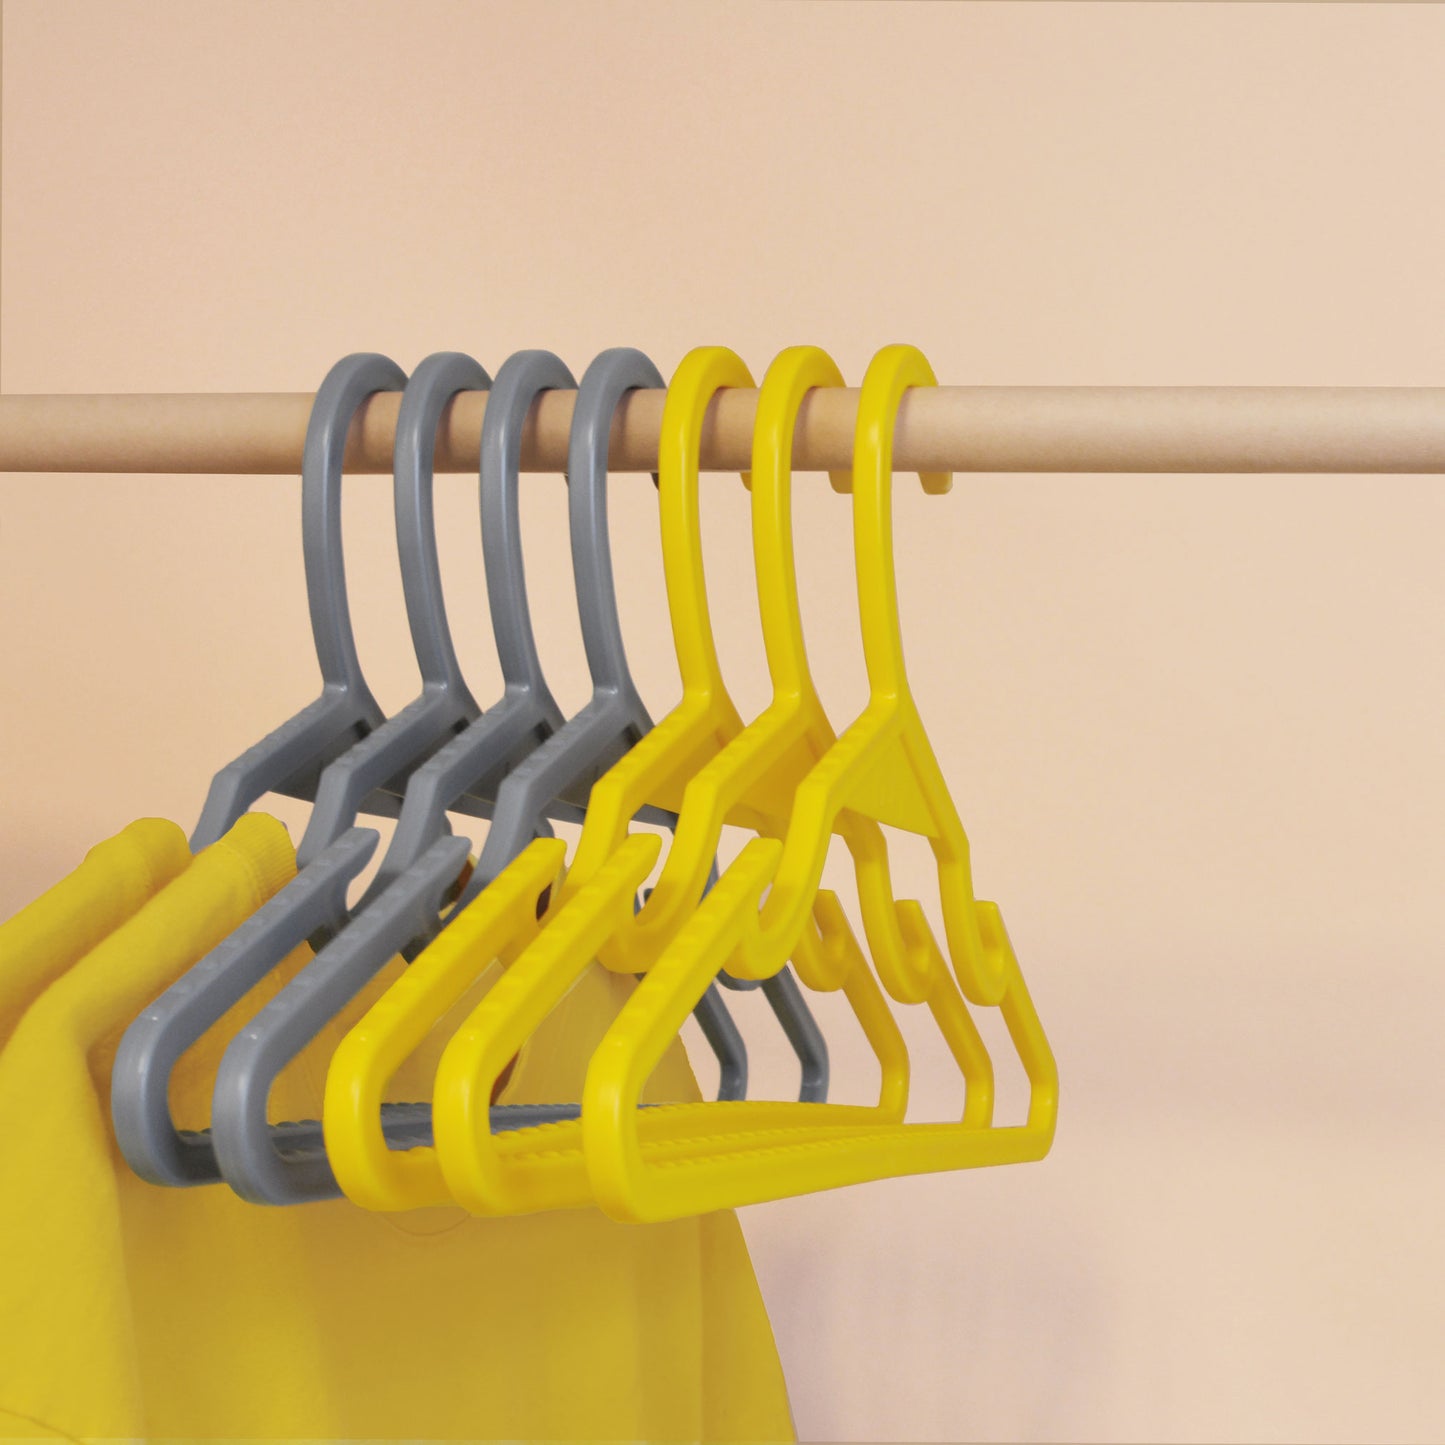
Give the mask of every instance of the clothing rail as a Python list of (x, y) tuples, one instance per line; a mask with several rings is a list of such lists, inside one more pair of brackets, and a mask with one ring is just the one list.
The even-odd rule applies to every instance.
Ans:
[[(1445, 388), (1125, 387), (931, 387), (908, 394), (901, 409), (894, 454), (897, 469), (997, 472), (1445, 473)], [(298, 474), (312, 396), (305, 393), (14, 395), (0, 397), (0, 472)], [(850, 463), (858, 390), (826, 388), (811, 395), (801, 410), (793, 463), (800, 470), (838, 469)], [(701, 449), (704, 470), (739, 471), (748, 465), (757, 391), (739, 388), (719, 394), (710, 411)], [(613, 422), (612, 470), (655, 470), (664, 392), (632, 392)], [(523, 442), (522, 469), (547, 472), (564, 470), (574, 393), (550, 392), (534, 406)], [(390, 473), (392, 441), (400, 398), (393, 393), (372, 397), (359, 415), (347, 447), (348, 472)], [(485, 393), (464, 393), (452, 404), (437, 441), (436, 470), (462, 472), (476, 468)]]

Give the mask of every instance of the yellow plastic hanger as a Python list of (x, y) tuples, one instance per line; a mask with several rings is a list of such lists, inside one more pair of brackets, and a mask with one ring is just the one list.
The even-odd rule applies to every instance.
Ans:
[[(451, 1196), (434, 1148), (390, 1151), (379, 1129), (379, 1106), (388, 1081), (434, 1025), (496, 959), (510, 962), (534, 940), (544, 908), (546, 928), (606, 933), (619, 918), (631, 919), (634, 891), (650, 872), (661, 843), (654, 834), (628, 835), (628, 823), (644, 803), (675, 810), (690, 776), (743, 727), (720, 677), (708, 614), (701, 553), (697, 460), (703, 418), (713, 394), (723, 386), (753, 384), (743, 362), (725, 348), (700, 348), (685, 359), (674, 378), (664, 415), (660, 471), (661, 509), (669, 599), (684, 688), (682, 703), (594, 785), (574, 864), (564, 879), (565, 846), (556, 839), (533, 842), (415, 962), (338, 1047), (329, 1071), (324, 1120), (332, 1165), (349, 1198), (375, 1209), (398, 1209), (447, 1202)], [(475, 1057), (464, 1076), (450, 1070), (453, 1133), (475, 1124), (487, 1130), (493, 1081), (590, 963), (595, 946), (547, 964), (544, 988), (530, 982), (538, 960), (501, 991), (496, 1006), (515, 1005), (507, 1016), (516, 1042), (486, 1084), (473, 1088), (483, 1066)], [(893, 1064), (886, 1098), (897, 1096), (900, 1058), (903, 1090), (894, 1111), (901, 1116), (906, 1090), (906, 1054), (885, 1003), (862, 1000), (866, 1031)], [(810, 971), (815, 978), (827, 972), (817, 931), (806, 925), (798, 960), (817, 959)], [(436, 1138), (445, 1139), (443, 1074), (439, 1072)], [(583, 900), (579, 880), (600, 874), (599, 886)], [(585, 1196), (585, 1175), (579, 1153), (575, 1177)], [(710, 867), (710, 850), (696, 891), (700, 895)], [(769, 826), (779, 835), (787, 818), (777, 815)], [(465, 1040), (447, 1052), (454, 1065)], [(603, 907), (593, 916), (593, 900), (600, 895)]]
[[(966, 837), (907, 685), (897, 610), (891, 519), (892, 438), (898, 408), (907, 387), (935, 384), (930, 366), (914, 347), (893, 346), (882, 350), (869, 367), (860, 398), (854, 461), (855, 550), (871, 699), (866, 710), (798, 788), (787, 838), (752, 840), (650, 971), (592, 1055), (579, 1123), (549, 1126), (547, 1131), (580, 1129), (593, 1193), (604, 1210), (621, 1220), (660, 1220), (901, 1174), (1042, 1158), (1052, 1142), (1057, 1106), (1057, 1069), (995, 905), (973, 899)], [(800, 1105), (771, 1105), (774, 1134), (717, 1139), (700, 1149), (699, 1139), (722, 1105), (678, 1105), (654, 1111), (669, 1116), (669, 1153), (645, 1148), (634, 1108), (641, 1089), (705, 984), (724, 966), (748, 977), (764, 977), (779, 965), (817, 893), (828, 835), (846, 809), (925, 836), (934, 849), (954, 972), (970, 1002), (998, 1006), (1032, 1087), (1025, 1124), (992, 1128), (992, 1082), (970, 1058), (979, 1040), (920, 906), (909, 900), (896, 904), (909, 955), (905, 977), (885, 980), (896, 997), (927, 1002), (970, 1084), (963, 1117), (955, 1122), (850, 1127), (820, 1116), (824, 1129), (802, 1127)]]

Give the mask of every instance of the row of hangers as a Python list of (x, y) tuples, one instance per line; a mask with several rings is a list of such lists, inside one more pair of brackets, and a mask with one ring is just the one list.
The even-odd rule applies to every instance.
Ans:
[[(1057, 1097), (1055, 1064), (996, 906), (973, 897), (967, 838), (907, 683), (897, 605), (891, 526), (892, 434), (904, 391), (935, 382), (917, 349), (890, 345), (875, 356), (862, 383), (852, 471), (831, 474), (835, 489), (852, 492), (859, 605), (871, 698), (861, 716), (837, 732), (814, 691), (804, 646), (791, 534), (791, 446), (799, 409), (811, 389), (844, 385), (839, 369), (821, 349), (795, 346), (777, 356), (760, 387), (750, 475), (755, 564), (773, 701), (746, 725), (721, 679), (702, 569), (698, 455), (706, 408), (720, 389), (755, 385), (743, 361), (724, 347), (694, 349), (667, 386), (656, 478), (668, 606), (683, 683), (682, 701), (654, 726), (630, 676), (618, 615), (607, 529), (607, 451), (614, 411), (630, 390), (664, 385), (656, 367), (635, 349), (605, 351), (578, 381), (551, 352), (519, 351), (491, 378), (470, 356), (439, 352), (406, 374), (379, 354), (347, 356), (322, 382), (307, 429), (302, 472), (303, 553), (321, 696), (215, 775), (191, 846), (213, 844), (268, 791), (311, 802), (293, 880), (133, 1021), (113, 1062), (112, 1115), (119, 1146), (136, 1173), (166, 1187), (223, 1183), (255, 1203), (295, 1204), (342, 1195), (373, 1211), (454, 1203), (493, 1216), (596, 1204), (619, 1220), (662, 1220), (889, 1176), (1040, 1159), (1052, 1143)], [(394, 454), (395, 512), (407, 615), (424, 685), (416, 700), (388, 719), (362, 676), (351, 626), (341, 548), (340, 487), (347, 432), (365, 400), (401, 390)], [(521, 433), (532, 405), (548, 389), (577, 390), (567, 469), (571, 548), (592, 697), (577, 715), (564, 718), (542, 674), (528, 610), (519, 515)], [(443, 605), (433, 506), (433, 458), (439, 421), (457, 393), (489, 389), (480, 452), (481, 523), (488, 598), (505, 687), (496, 705), (482, 710), (462, 678)], [(589, 1060), (580, 1099), (509, 1105), (494, 1102), (512, 1060), (593, 962), (639, 981)], [(184, 1053), (304, 942), (316, 953), (229, 1042), (216, 1076), (209, 1129), (178, 1129), (168, 1102), (169, 1079)], [(343, 1039), (330, 1058), (321, 1120), (271, 1122), (267, 1104), (277, 1076), (400, 954), (409, 964)], [(761, 989), (800, 1065), (795, 1100), (748, 1100), (746, 1052), (722, 990)], [(961, 1118), (908, 1122), (909, 1054), (893, 1010), (924, 1008), (966, 1083)], [(807, 996), (842, 993), (880, 1065), (876, 1104), (830, 1104), (828, 1049)], [(691, 1015), (719, 1063), (716, 1099), (643, 1105), (646, 1082)], [(895, 898), (883, 824), (926, 838), (934, 853), (945, 928), (940, 944), (917, 901)], [(387, 1086), (413, 1051), (499, 960), (500, 975), (445, 1044), (428, 1101), (388, 1102)], [(993, 1126), (994, 1067), (969, 1008), (998, 1008), (1031, 1087), (1025, 1123)], [(821, 875), (834, 835), (853, 858), (866, 949)], [(353, 904), (347, 893), (379, 848), (363, 814), (397, 819), (378, 871)], [(724, 871), (715, 860), (725, 825), (756, 834)], [(454, 834), (448, 815), (486, 820), (478, 844)], [(581, 824), (572, 860), (552, 823)], [(672, 835), (654, 888), (662, 838), (632, 823), (658, 824)], [(926, 491), (948, 490), (948, 473), (921, 474)]]

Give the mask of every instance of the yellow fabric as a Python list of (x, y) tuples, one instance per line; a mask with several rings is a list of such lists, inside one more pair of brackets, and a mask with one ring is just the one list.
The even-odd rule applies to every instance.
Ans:
[[(0, 1056), (0, 1438), (792, 1440), (793, 1435), (777, 1353), (735, 1215), (722, 1213), (660, 1226), (617, 1225), (594, 1210), (487, 1221), (451, 1209), (376, 1216), (342, 1201), (288, 1208), (249, 1206), (223, 1187), (168, 1191), (136, 1180), (117, 1154), (108, 1122), (109, 1075), (117, 1039), (135, 1013), (285, 882), (295, 865), (284, 831), (273, 819), (251, 814), (34, 1001)], [(183, 1060), (172, 1092), (184, 1124), (204, 1122), (217, 1061), (237, 1026), (310, 956), (301, 948), (267, 987), (254, 991)], [(321, 1037), (279, 1081), (273, 1117), (315, 1117), (327, 1059), (343, 1024)], [(599, 973), (567, 999), (566, 1044), (601, 1033), (616, 1010), (619, 985)], [(509, 1094), (550, 1095), (577, 1062), (543, 1044), (521, 1059)]]
[(0, 1045), (5, 1041), (31, 1001), (190, 863), (191, 857), (184, 833), (175, 823), (157, 819), (140, 819), (90, 850), (75, 870), (0, 926)]

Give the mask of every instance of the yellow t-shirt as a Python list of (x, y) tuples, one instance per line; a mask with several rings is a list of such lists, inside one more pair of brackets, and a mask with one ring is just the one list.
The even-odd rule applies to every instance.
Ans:
[(76, 869), (0, 926), (0, 1045), (6, 1039), (27, 1007), (45, 988), (189, 865), (191, 856), (184, 833), (175, 823), (157, 819), (140, 819), (90, 850)]
[[(659, 1226), (618, 1225), (594, 1210), (488, 1221), (452, 1209), (377, 1216), (340, 1201), (275, 1209), (249, 1205), (221, 1186), (172, 1191), (140, 1182), (121, 1161), (109, 1127), (109, 1076), (117, 1039), (135, 1014), (292, 876), (295, 858), (279, 823), (251, 814), (32, 1003), (0, 1059), (0, 1437), (72, 1438), (792, 1440), (793, 1433), (776, 1349), (735, 1215), (721, 1214)], [(171, 1091), (182, 1124), (204, 1123), (218, 1057), (237, 1028), (310, 954), (301, 948), (267, 986), (252, 992), (181, 1061)], [(273, 1117), (315, 1117), (332, 1039), (324, 1035), (278, 1080)], [(612, 1010), (611, 983), (576, 990), (568, 1009)]]

